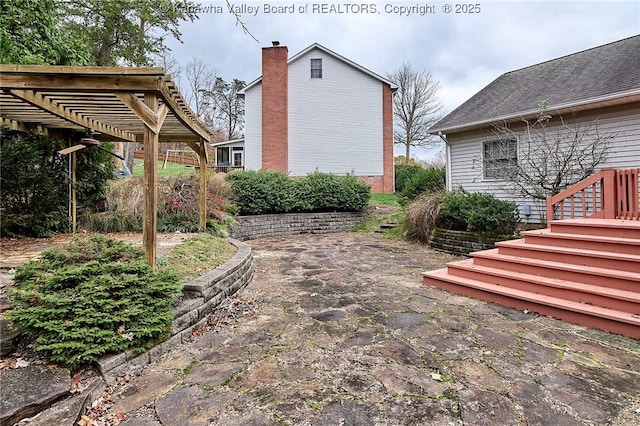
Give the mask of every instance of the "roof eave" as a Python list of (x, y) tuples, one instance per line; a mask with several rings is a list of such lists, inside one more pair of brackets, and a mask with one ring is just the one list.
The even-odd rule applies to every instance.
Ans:
[[(546, 112), (558, 114), (583, 111), (615, 105), (626, 104), (640, 101), (640, 88), (599, 97), (586, 99), (554, 106), (548, 108)], [(538, 109), (529, 110), (503, 116), (455, 126), (430, 128), (429, 131), (432, 135), (457, 133), (489, 126), (495, 123), (504, 122), (508, 122), (535, 117), (538, 113)]]
[(236, 138), (238, 139), (234, 139), (220, 142), (214, 143), (210, 143), (209, 146), (214, 147), (216, 147), (226, 145), (243, 142), (245, 141), (245, 138)]

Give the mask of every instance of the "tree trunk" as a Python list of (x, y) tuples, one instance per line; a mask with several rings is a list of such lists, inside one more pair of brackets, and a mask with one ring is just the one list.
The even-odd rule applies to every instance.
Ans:
[(409, 140), (405, 141), (406, 147), (405, 161), (405, 165), (407, 165), (408, 166), (410, 162), (410, 150), (411, 144)]
[(136, 143), (130, 142), (126, 143), (124, 143), (124, 150), (125, 162), (127, 166), (133, 175), (134, 165), (134, 155), (135, 151)]

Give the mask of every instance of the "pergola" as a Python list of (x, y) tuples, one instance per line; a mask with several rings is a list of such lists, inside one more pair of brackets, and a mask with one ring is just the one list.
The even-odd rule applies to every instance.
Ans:
[(9, 127), (14, 130), (46, 134), (56, 137), (62, 137), (70, 131), (95, 131), (99, 140), (118, 142), (142, 142), (144, 147), (144, 198), (143, 243), (148, 263), (155, 268), (157, 239), (157, 170), (158, 144), (162, 142), (184, 142), (198, 154), (200, 179), (200, 226), (203, 230), (206, 225), (206, 181), (207, 145), (210, 141), (212, 132), (203, 124), (189, 107), (171, 78), (160, 68), (92, 67), (0, 65), (0, 115), (3, 127)]

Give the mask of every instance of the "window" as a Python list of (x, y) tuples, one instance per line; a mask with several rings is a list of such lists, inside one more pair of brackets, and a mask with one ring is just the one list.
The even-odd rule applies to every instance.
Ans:
[(500, 179), (506, 176), (506, 172), (517, 165), (517, 144), (516, 140), (504, 140), (500, 141), (490, 141), (484, 142), (483, 149), (483, 167), (485, 179)]
[(230, 158), (229, 147), (218, 147), (217, 150), (217, 165), (221, 163), (224, 163), (228, 164), (230, 160)]
[(240, 150), (239, 151), (237, 147), (233, 149), (233, 166), (238, 166), (238, 167), (243, 165), (242, 163), (243, 151)]
[(311, 78), (322, 78), (322, 59), (311, 59)]

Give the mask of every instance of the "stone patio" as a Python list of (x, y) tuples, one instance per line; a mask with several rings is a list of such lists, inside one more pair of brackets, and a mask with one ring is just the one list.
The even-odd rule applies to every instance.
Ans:
[[(421, 245), (355, 233), (266, 238), (252, 241), (256, 263), (255, 278), (230, 307), (212, 317), (211, 326), (135, 375), (121, 379), (94, 402), (89, 414), (110, 424), (146, 426), (211, 425), (640, 425), (640, 341), (630, 339), (487, 303), (421, 286), (421, 271), (438, 268), (453, 258), (433, 251)], [(40, 424), (37, 416), (31, 423)]]

